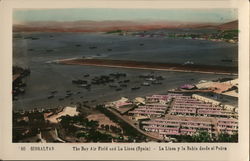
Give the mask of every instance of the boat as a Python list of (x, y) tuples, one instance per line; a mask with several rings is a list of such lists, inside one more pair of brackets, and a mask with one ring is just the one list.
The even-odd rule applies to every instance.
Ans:
[(143, 74), (138, 76), (141, 78), (150, 78), (155, 77), (151, 74)]
[(164, 77), (162, 76), (156, 76), (156, 78), (155, 76), (156, 80), (164, 80)]
[(118, 86), (114, 84), (110, 84), (109, 87), (114, 88), (112, 87), (116, 88)]
[(80, 85), (79, 86), (79, 87), (88, 88), (92, 87), (91, 86), (90, 84), (82, 84)]
[(150, 83), (146, 82), (144, 82), (140, 85), (145, 86), (150, 86)]
[(132, 87), (131, 90), (136, 90), (140, 89), (140, 87)]
[(19, 92), (23, 94), (24, 92), (25, 94), (25, 89), (23, 88), (19, 88)]
[(31, 40), (36, 40), (41, 39), (36, 37), (31, 37)]
[(156, 79), (151, 77), (151, 78), (144, 79), (147, 81), (156, 81)]
[(55, 90), (50, 92), (53, 94), (57, 93), (57, 91)]
[(233, 62), (233, 60), (231, 59), (223, 59), (220, 61), (225, 62)]
[(121, 91), (123, 89), (121, 88), (117, 88), (116, 91)]
[(162, 84), (162, 82), (157, 81), (153, 81), (152, 84)]
[(98, 47), (94, 46), (90, 46), (89, 49), (96, 49)]
[(67, 93), (65, 94), (67, 95), (73, 95), (73, 93), (69, 92)]
[(130, 80), (125, 80), (122, 82), (126, 83), (130, 82)]
[(54, 95), (50, 95), (49, 94), (48, 99), (50, 99), (54, 98)]
[(183, 63), (185, 64), (183, 65), (187, 65), (194, 64), (194, 62), (192, 61), (187, 61)]
[(127, 87), (127, 84), (120, 84), (120, 87)]
[(89, 82), (85, 80), (77, 79), (79, 80), (72, 80), (72, 83), (75, 84), (87, 84)]
[(57, 100), (61, 101), (65, 99), (64, 98), (60, 98)]

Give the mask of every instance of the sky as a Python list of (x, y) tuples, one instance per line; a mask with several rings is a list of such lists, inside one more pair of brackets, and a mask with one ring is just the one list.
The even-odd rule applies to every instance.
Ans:
[(117, 20), (124, 21), (169, 21), (180, 22), (203, 23), (223, 23), (232, 21), (237, 19), (238, 16), (237, 9), (201, 9), (203, 10), (197, 9), (122, 9), (100, 8), (84, 8), (80, 9), (17, 9), (13, 11), (13, 17), (14, 23), (18, 23), (38, 21), (80, 21), (84, 20), (99, 21), (113, 21)]

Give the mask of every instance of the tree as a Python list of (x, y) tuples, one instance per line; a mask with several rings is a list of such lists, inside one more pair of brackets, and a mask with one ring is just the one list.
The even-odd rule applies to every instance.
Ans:
[(212, 142), (212, 138), (210, 134), (206, 131), (201, 131), (199, 132), (195, 135), (192, 136), (193, 140), (193, 142)]
[(105, 130), (108, 131), (109, 131), (110, 128), (109, 125), (105, 125)]
[(238, 142), (238, 133), (232, 134), (234, 135), (230, 135), (227, 133), (220, 133), (218, 136), (218, 137), (217, 141), (220, 142)]

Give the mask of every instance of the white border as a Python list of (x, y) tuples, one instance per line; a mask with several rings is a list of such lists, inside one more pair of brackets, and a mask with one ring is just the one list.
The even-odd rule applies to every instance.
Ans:
[[(207, 160), (237, 160), (242, 161), (248, 160), (249, 138), (249, 54), (249, 19), (247, 18), (249, 15), (249, 4), (247, 0), (221, 0), (217, 1), (213, 0), (208, 1), (204, 0), (193, 0), (189, 1), (179, 0), (174, 1), (170, 0), (162, 1), (158, 0), (154, 1), (149, 0), (139, 1), (101, 0), (76, 0), (72, 1), (68, 0), (7, 0), (0, 2), (0, 19), (3, 23), (0, 29), (1, 33), (0, 42), (1, 46), (0, 74), (1, 72), (0, 95), (1, 108), (0, 119), (1, 130), (0, 137), (1, 159), (23, 159), (27, 160), (34, 159), (45, 159), (49, 160), (56, 159), (78, 159), (115, 160), (119, 159), (126, 160)], [(98, 145), (93, 143), (81, 144), (70, 143), (62, 144), (55, 144), (48, 143), (44, 144), (28, 143), (30, 144), (20, 143), (12, 143), (12, 122), (11, 87), (12, 77), (11, 73), (12, 69), (12, 8), (239, 8), (239, 27), (240, 31), (239, 42), (239, 89), (240, 93), (239, 102), (239, 143), (211, 143), (207, 144), (195, 143), (182, 143), (166, 144), (160, 143), (118, 144), (98, 144), (100, 145), (113, 146), (121, 145), (138, 146), (136, 145), (156, 147), (157, 149), (159, 145), (170, 145), (174, 147), (185, 145), (195, 146), (206, 145), (210, 146), (215, 145), (226, 146), (229, 150), (225, 152), (221, 151), (205, 152), (196, 151), (192, 152), (148, 152), (144, 153), (136, 152), (76, 152), (72, 151), (72, 146), (75, 145), (79, 146), (83, 145), (88, 147)], [(53, 152), (22, 152), (18, 149), (21, 146), (29, 147), (33, 145), (53, 146), (57, 149)]]

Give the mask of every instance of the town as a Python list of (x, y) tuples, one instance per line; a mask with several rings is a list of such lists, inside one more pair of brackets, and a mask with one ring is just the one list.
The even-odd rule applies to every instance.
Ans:
[[(139, 96), (133, 99), (129, 99), (124, 97), (116, 101), (91, 106), (86, 104), (78, 104), (70, 106), (63, 106), (51, 109), (42, 108), (25, 111), (25, 110), (13, 111), (13, 142), (112, 142), (238, 142), (238, 107), (237, 103), (238, 87), (238, 79), (225, 79), (213, 82), (204, 80), (195, 85), (183, 85), (175, 89), (166, 91), (166, 94), (156, 94), (144, 97)], [(204, 88), (209, 90), (204, 92)]]

